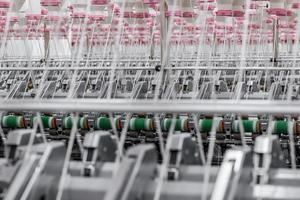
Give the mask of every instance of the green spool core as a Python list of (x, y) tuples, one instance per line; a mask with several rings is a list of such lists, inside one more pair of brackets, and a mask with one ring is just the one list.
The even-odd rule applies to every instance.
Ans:
[(285, 121), (276, 121), (275, 124), (275, 129), (274, 133), (277, 134), (283, 134), (287, 135), (288, 133), (288, 123)]
[(145, 118), (135, 118), (134, 125), (133, 126), (134, 130), (140, 130), (138, 131), (142, 130), (145, 130)]
[[(48, 122), (49, 118), (50, 117), (45, 116), (41, 116), (41, 120), (44, 128), (49, 128)], [(33, 128), (33, 125), (35, 121), (36, 119), (37, 121), (37, 116), (35, 116), (31, 118), (31, 123)]]
[(77, 128), (79, 129), (83, 128), (81, 127), (85, 125), (83, 123), (81, 126), (82, 118), (82, 117), (79, 117), (77, 123)]
[(6, 116), (3, 116), (2, 121), (2, 126), (6, 128), (24, 128), (25, 126), (24, 118), (23, 116), (19, 116), (10, 115)]
[(88, 121), (87, 117), (80, 117), (78, 120), (77, 125), (79, 129), (87, 129), (88, 127)]
[(176, 119), (175, 130), (176, 131), (181, 131), (181, 130), (185, 128), (183, 127), (181, 127), (181, 123), (183, 119)]
[[(99, 117), (98, 120), (97, 119), (95, 123), (98, 123), (97, 126), (95, 126), (97, 129), (102, 130), (111, 130), (112, 128), (110, 120), (108, 117)], [(120, 118), (115, 118), (114, 120), (117, 131), (118, 130), (121, 128), (120, 125)]]
[(251, 132), (252, 134), (254, 130), (253, 129), (253, 125), (254, 121), (250, 120), (242, 120), (244, 128), (245, 133), (246, 132)]
[(99, 121), (99, 128), (103, 130), (109, 130), (113, 127), (111, 127), (110, 119), (105, 117), (101, 117)]
[(202, 127), (200, 131), (201, 132), (209, 133), (210, 132), (212, 128), (213, 120), (209, 119), (206, 119), (202, 120), (202, 126), (200, 127)]
[[(162, 122), (162, 127), (164, 131), (169, 131), (171, 127), (173, 120), (174, 119), (164, 119)], [(174, 130), (177, 131), (185, 130), (184, 124), (182, 124), (182, 120), (185, 120), (183, 119), (176, 119), (175, 122), (175, 126)], [(165, 123), (165, 127), (164, 125)]]
[(163, 122), (163, 126), (162, 126), (164, 130), (164, 131), (168, 131), (171, 125), (171, 120), (169, 119), (165, 119), (161, 122)]
[(4, 116), (2, 120), (2, 125), (7, 128), (17, 128), (17, 117), (12, 115), (8, 115), (10, 116)]
[(72, 119), (73, 118), (69, 116), (69, 117), (64, 118), (64, 128), (67, 129), (71, 129), (73, 124)]
[(166, 119), (162, 120), (162, 127), (163, 131), (169, 131), (170, 128), (172, 123), (172, 119)]
[(41, 116), (41, 118), (44, 128), (51, 128), (49, 125), (49, 123), (50, 117), (46, 116)]

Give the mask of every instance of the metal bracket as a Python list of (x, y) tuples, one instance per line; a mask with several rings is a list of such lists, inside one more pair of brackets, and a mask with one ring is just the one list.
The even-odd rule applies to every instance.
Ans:
[(253, 182), (256, 184), (265, 184), (268, 182), (269, 178), (269, 170), (272, 168), (276, 168), (285, 166), (283, 153), (281, 150), (277, 135), (263, 135), (256, 138), (256, 142), (255, 142), (253, 159), (254, 167), (253, 178)]
[(212, 193), (211, 200), (231, 200), (235, 197), (237, 190), (239, 184), (243, 182), (244, 183), (250, 183), (251, 177), (251, 151), (249, 147), (242, 147), (244, 148), (231, 149), (226, 152), (225, 156), (218, 175), (216, 181), (214, 188)]
[[(18, 147), (25, 146), (29, 143), (30, 137), (32, 130), (30, 129), (18, 129), (20, 130), (15, 130), (10, 132), (7, 139), (5, 149), (6, 147), (5, 153), (6, 153), (5, 157), (9, 160), (14, 161), (18, 158)], [(36, 137), (34, 141), (34, 144), (40, 143), (41, 141), (39, 137)]]
[(139, 145), (129, 149), (126, 156), (122, 161), (119, 167), (119, 170), (116, 175), (104, 199), (105, 200), (122, 200), (143, 199), (144, 194), (147, 189), (151, 183), (154, 179), (155, 175), (157, 159), (157, 153), (154, 145)]
[(96, 169), (95, 167), (97, 162), (112, 162), (115, 160), (117, 148), (117, 145), (115, 141), (109, 132), (102, 131), (98, 131), (96, 132), (88, 133), (85, 137), (83, 147), (84, 145), (83, 162), (83, 168), (81, 174), (85, 176), (93, 176), (95, 173)]
[(179, 171), (180, 165), (198, 165), (202, 164), (201, 162), (199, 149), (197, 145), (192, 139), (190, 134), (174, 134), (171, 139), (171, 143), (169, 151), (170, 151), (170, 156), (168, 172), (168, 179), (171, 180), (175, 180), (179, 178), (180, 173)]

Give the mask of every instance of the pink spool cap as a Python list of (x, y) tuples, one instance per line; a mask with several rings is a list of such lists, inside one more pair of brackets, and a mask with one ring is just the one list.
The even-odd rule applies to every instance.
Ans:
[(272, 15), (281, 16), (291, 16), (293, 15), (293, 11), (287, 9), (281, 8), (272, 8), (267, 10), (268, 14)]
[(231, 10), (219, 10), (215, 12), (216, 16), (221, 16), (236, 17), (242, 17), (244, 16), (244, 12), (243, 11)]
[(25, 16), (27, 20), (33, 21), (37, 21), (41, 20), (42, 16), (41, 14), (28, 14)]
[(159, 0), (143, 0), (143, 3), (146, 4), (158, 4), (159, 2)]
[(9, 0), (1, 0), (0, 3), (0, 8), (9, 8), (11, 4)]
[(60, 6), (61, 2), (61, 0), (41, 0), (41, 5), (44, 6)]
[(300, 3), (295, 3), (292, 5), (292, 9), (299, 9), (300, 7)]
[(93, 5), (106, 5), (110, 3), (110, 0), (92, 0), (91, 3)]

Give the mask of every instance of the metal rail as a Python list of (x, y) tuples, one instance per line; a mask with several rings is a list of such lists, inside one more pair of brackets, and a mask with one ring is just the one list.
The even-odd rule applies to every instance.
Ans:
[[(212, 61), (210, 62), (229, 62), (240, 61), (240, 57), (241, 56), (237, 55), (236, 56), (224, 57), (217, 57), (211, 56)], [(2, 58), (2, 63), (9, 62), (40, 62), (42, 58), (36, 59), (38, 58), (33, 58), (29, 60), (26, 58)], [(170, 58), (172, 62), (196, 62), (198, 59), (198, 62), (207, 62), (207, 59), (203, 58), (200, 58), (203, 56), (199, 56), (201, 57), (197, 59), (195, 58), (184, 59), (178, 58), (173, 59), (172, 57)], [(111, 62), (114, 60), (110, 58), (105, 58), (97, 57), (96, 59), (92, 58), (88, 59), (83, 58), (79, 61), (81, 62)], [(271, 59), (272, 55), (267, 55), (269, 56), (259, 57), (248, 57), (247, 56), (246, 61), (268, 61)], [(155, 62), (160, 62), (160, 59), (142, 60), (134, 60), (120, 58), (121, 63), (122, 62), (137, 62), (146, 61), (150, 63)], [(47, 62), (59, 61), (60, 62), (70, 62), (74, 63), (77, 62), (69, 58), (50, 58)], [(278, 61), (285, 61), (294, 60), (293, 56), (279, 56)], [(300, 62), (300, 57), (296, 57), (295, 60)]]
[(204, 113), (202, 114), (210, 113), (225, 114), (229, 113), (244, 114), (300, 114), (300, 102), (275, 101), (259, 100), (242, 100), (238, 101), (230, 100), (171, 100), (173, 101), (163, 100), (152, 101), (146, 100), (123, 100), (119, 99), (103, 100), (99, 99), (95, 100), (89, 99), (63, 99), (59, 100), (55, 99), (51, 100), (42, 100), (24, 99), (20, 100), (0, 100), (0, 111), (16, 111), (20, 112), (27, 111), (58, 112), (121, 112), (144, 113), (144, 112), (151, 113)]
[[(300, 70), (300, 66), (295, 67), (291, 66), (275, 67), (269, 66), (271, 67), (262, 66), (264, 67), (255, 66), (257, 67), (245, 67), (223, 66), (181, 66), (177, 67), (165, 67), (164, 70), (238, 70), (242, 69), (247, 70), (272, 70), (276, 71), (291, 70)], [(0, 71), (45, 71), (43, 70), (52, 71), (59, 71), (76, 70), (80, 71), (82, 70), (86, 71), (91, 70), (108, 71), (112, 69), (112, 67), (0, 67)], [(142, 67), (138, 66), (136, 67), (119, 67), (115, 70), (155, 70), (154, 66), (148, 67), (150, 66), (144, 66)]]

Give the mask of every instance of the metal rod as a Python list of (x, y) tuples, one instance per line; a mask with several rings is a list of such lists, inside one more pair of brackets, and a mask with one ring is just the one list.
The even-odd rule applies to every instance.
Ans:
[[(253, 67), (248, 67), (228, 66), (179, 66), (177, 67), (165, 67), (164, 70), (171, 70), (169, 69), (176, 70), (238, 70), (242, 69), (247, 70), (272, 70), (276, 71), (293, 70), (300, 70), (300, 67), (285, 66), (279, 67), (268, 67), (264, 66), (260, 67), (259, 66)], [(8, 67), (0, 67), (0, 71), (31, 71), (64, 71), (71, 70), (86, 71), (90, 70), (105, 71), (109, 71), (113, 68), (109, 67), (102, 68), (96, 67), (63, 67), (65, 68), (59, 67)], [(118, 67), (117, 71), (122, 70), (154, 70), (153, 67)]]
[(56, 112), (102, 112), (128, 112), (139, 113), (143, 112), (154, 113), (160, 113), (164, 112), (169, 113), (215, 113), (224, 114), (228, 113), (249, 114), (300, 114), (300, 102), (286, 102), (278, 101), (256, 100), (242, 100), (238, 101), (230, 100), (217, 100), (213, 101), (199, 100), (174, 100), (170, 101), (166, 100), (151, 101), (147, 100), (123, 100), (119, 99), (103, 100), (76, 99), (60, 100), (53, 99), (51, 100), (42, 100), (24, 99), (20, 100), (0, 100), (0, 111), (33, 111)]

